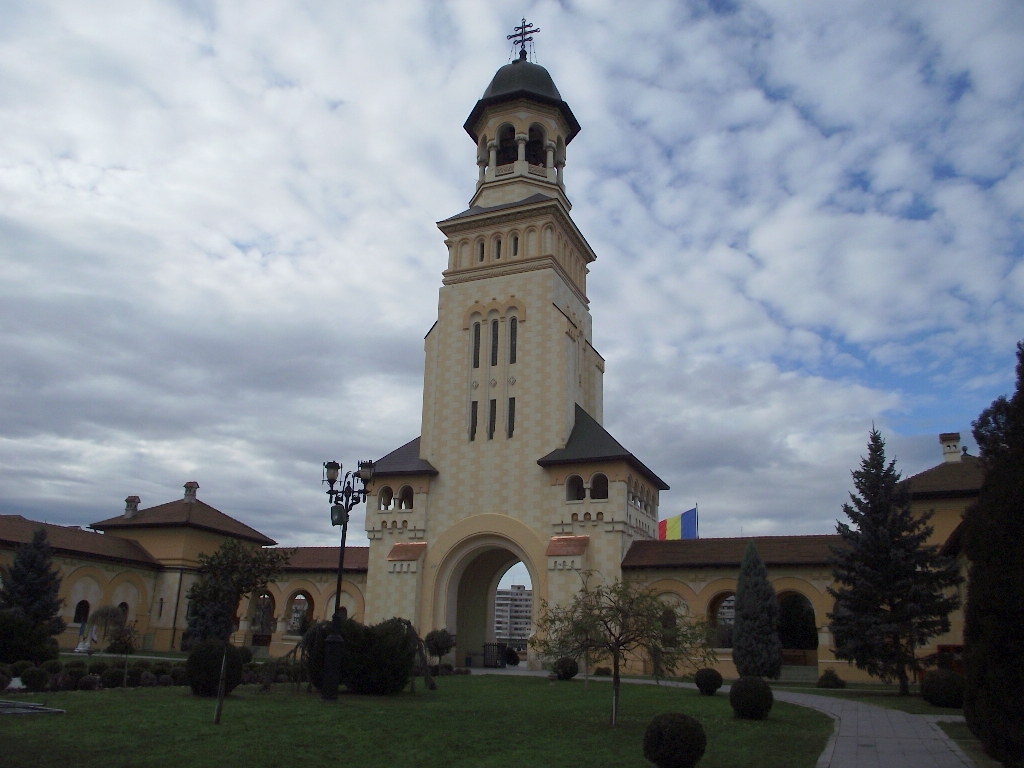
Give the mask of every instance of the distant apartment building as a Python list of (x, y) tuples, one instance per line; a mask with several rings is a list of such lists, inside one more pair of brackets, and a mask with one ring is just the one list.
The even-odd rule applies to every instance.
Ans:
[(500, 589), (496, 590), (495, 609), (495, 638), (497, 642), (505, 642), (521, 650), (525, 649), (526, 643), (532, 632), (532, 590), (522, 585), (512, 585), (510, 589)]

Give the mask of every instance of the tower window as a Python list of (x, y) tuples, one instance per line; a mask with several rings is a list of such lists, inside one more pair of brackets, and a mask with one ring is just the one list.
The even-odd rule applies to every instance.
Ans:
[(526, 156), (527, 160), (530, 165), (546, 165), (546, 154), (544, 146), (544, 134), (542, 130), (539, 126), (533, 126), (529, 129), (528, 140), (526, 146)]
[(478, 401), (474, 400), (471, 403), (470, 428), (470, 441), (474, 441), (476, 436), (478, 421)]
[(473, 368), (477, 370), (480, 366), (481, 327), (481, 324), (478, 322), (473, 325)]
[(478, 262), (483, 262), (485, 253), (485, 245), (482, 241), (478, 245)]
[(502, 243), (500, 237), (495, 242), (495, 257), (494, 255), (495, 260), (500, 260), (501, 256), (501, 251)]
[(497, 320), (493, 320), (491, 323), (491, 366), (497, 366), (498, 362), (498, 344), (499, 324)]
[(582, 478), (577, 475), (571, 475), (566, 481), (566, 501), (580, 501), (585, 499), (585, 490)]
[(608, 480), (606, 475), (599, 473), (592, 477), (590, 485), (590, 497), (595, 500), (608, 499)]
[(513, 317), (510, 321), (509, 332), (509, 364), (515, 364), (517, 360), (517, 337), (518, 323), (517, 318)]
[(512, 256), (516, 258), (519, 254), (519, 235), (514, 235), (512, 241)]
[(515, 421), (515, 409), (516, 401), (514, 397), (508, 399), (507, 433), (507, 437), (510, 438), (514, 435)]
[(489, 402), (488, 431), (488, 440), (493, 439), (496, 423), (496, 400), (492, 398)]
[(510, 125), (506, 125), (499, 130), (498, 139), (498, 144), (496, 160), (498, 166), (514, 163), (518, 157), (518, 151), (515, 136), (515, 129)]

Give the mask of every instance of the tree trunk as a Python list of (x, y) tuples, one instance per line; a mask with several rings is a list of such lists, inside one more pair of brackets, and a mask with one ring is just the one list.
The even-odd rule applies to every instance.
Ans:
[(617, 714), (619, 699), (619, 688), (620, 684), (619, 669), (619, 654), (617, 651), (613, 653), (613, 696), (611, 720), (611, 726), (615, 727), (617, 723)]
[(909, 689), (909, 683), (908, 676), (905, 669), (902, 669), (899, 674), (899, 696), (908, 696), (910, 692)]

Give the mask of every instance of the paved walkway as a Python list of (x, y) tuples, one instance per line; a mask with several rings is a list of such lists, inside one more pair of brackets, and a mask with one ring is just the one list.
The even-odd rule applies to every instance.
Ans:
[(975, 768), (973, 763), (936, 723), (941, 720), (962, 720), (962, 716), (940, 715), (916, 715), (842, 698), (784, 691), (774, 691), (774, 699), (811, 708), (829, 715), (836, 723), (835, 731), (817, 763), (817, 768)]
[[(811, 708), (829, 715), (835, 722), (835, 729), (817, 763), (817, 768), (974, 768), (974, 764), (936, 723), (940, 721), (962, 721), (964, 717), (953, 715), (916, 715), (843, 698), (788, 691), (772, 690), (776, 700)], [(528, 671), (521, 667), (504, 669), (473, 669), (474, 674), (548, 675), (547, 672)], [(654, 680), (622, 679), (623, 684), (655, 684)], [(693, 684), (664, 681), (662, 685), (695, 689)], [(611, 677), (590, 677), (591, 681), (610, 681)], [(723, 686), (721, 693), (728, 694), (729, 686)]]

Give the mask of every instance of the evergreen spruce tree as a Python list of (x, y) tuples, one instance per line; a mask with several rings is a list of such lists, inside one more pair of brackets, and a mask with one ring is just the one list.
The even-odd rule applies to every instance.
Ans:
[(827, 589), (835, 600), (831, 619), (837, 658), (848, 660), (887, 683), (898, 679), (901, 695), (909, 694), (909, 673), (923, 669), (915, 652), (931, 638), (949, 630), (948, 614), (959, 606), (958, 597), (949, 591), (960, 583), (959, 567), (953, 558), (939, 555), (937, 546), (925, 544), (934, 530), (928, 524), (931, 513), (916, 517), (911, 513), (909, 491), (895, 468), (895, 461), (886, 463), (884, 442), (878, 430), (871, 429), (867, 457), (862, 460), (860, 469), (852, 473), (856, 492), (842, 509), (851, 523), (836, 522), (842, 545), (832, 548), (831, 563), (836, 587)]
[(21, 545), (17, 550), (7, 578), (0, 589), (0, 608), (20, 608), (34, 624), (45, 625), (51, 629), (51, 635), (63, 632), (65, 626), (58, 616), (63, 602), (58, 596), (62, 578), (53, 570), (51, 549), (44, 529), (35, 530), (31, 543)]
[(967, 684), (965, 694), (964, 712), (969, 728), (984, 745), (987, 753), (1007, 766), (1024, 766), (1024, 600), (1024, 342), (1017, 344), (1016, 391), (1010, 400), (1000, 396), (972, 425), (986, 473), (977, 503), (965, 515), (964, 551), (970, 563), (964, 633)]
[(51, 551), (44, 528), (35, 531), (32, 541), (19, 547), (8, 574), (0, 588), (0, 609), (4, 614), (0, 627), (0, 647), (6, 648), (4, 652), (34, 660), (41, 660), (53, 656), (51, 637), (64, 631), (66, 623), (58, 616), (63, 602), (58, 596), (61, 580), (53, 568)]
[(735, 599), (735, 614), (733, 628), (733, 660), (740, 676), (754, 676), (778, 679), (781, 669), (781, 643), (777, 632), (780, 614), (779, 602), (774, 588), (768, 580), (767, 570), (759, 555), (755, 544), (752, 540), (748, 545), (741, 565)]

